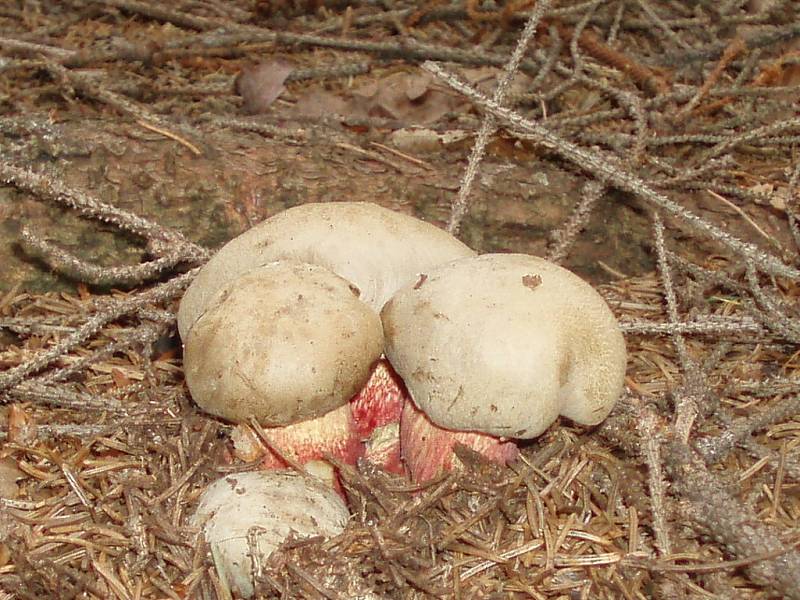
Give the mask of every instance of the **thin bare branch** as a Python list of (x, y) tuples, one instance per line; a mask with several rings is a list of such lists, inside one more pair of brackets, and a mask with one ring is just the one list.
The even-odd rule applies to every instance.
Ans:
[(615, 166), (616, 160), (597, 151), (585, 150), (549, 131), (541, 125), (528, 120), (513, 111), (498, 105), (478, 91), (445, 71), (436, 63), (427, 61), (422, 66), (477, 104), (517, 130), (516, 135), (539, 142), (555, 151), (578, 166), (589, 171), (602, 180), (606, 180), (623, 190), (630, 192), (656, 205), (697, 231), (709, 236), (744, 258), (751, 260), (766, 272), (800, 281), (800, 271), (776, 257), (765, 253), (751, 243), (744, 242), (727, 233), (654, 190), (638, 177)]

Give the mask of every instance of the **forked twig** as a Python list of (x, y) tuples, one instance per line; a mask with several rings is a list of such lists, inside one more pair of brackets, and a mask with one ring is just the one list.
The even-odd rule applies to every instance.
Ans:
[(552, 233), (553, 242), (546, 255), (546, 259), (557, 264), (564, 260), (579, 234), (587, 225), (593, 209), (606, 190), (605, 186), (595, 181), (589, 181), (583, 187), (580, 198), (566, 222), (557, 230)]
[[(470, 192), (487, 144), (496, 127), (495, 117), (487, 113), (484, 119), (476, 138), (457, 196), (452, 207), (447, 229), (451, 234), (456, 234), (467, 211)], [(493, 100), (498, 104), (503, 105), (512, 81), (518, 70), (524, 54), (542, 18), (550, 7), (551, 0), (539, 0), (529, 18), (514, 50), (499, 79), (493, 95)]]
[(147, 251), (158, 258), (141, 264), (121, 267), (103, 267), (89, 263), (37, 236), (27, 228), (23, 228), (20, 238), (22, 247), (34, 257), (42, 259), (55, 270), (84, 282), (99, 285), (136, 285), (156, 278), (166, 271), (182, 263), (194, 265), (205, 261), (209, 256), (209, 251), (189, 241), (178, 231), (166, 228), (135, 214), (105, 203), (79, 190), (66, 186), (58, 179), (33, 172), (29, 169), (0, 160), (0, 180), (45, 199), (63, 204), (90, 218), (114, 225), (121, 230), (129, 232), (141, 237), (147, 242)]
[(461, 81), (434, 62), (426, 61), (423, 67), (480, 106), (511, 126), (517, 136), (538, 142), (555, 151), (564, 158), (604, 180), (653, 204), (679, 219), (697, 231), (704, 233), (744, 258), (753, 262), (766, 272), (800, 281), (800, 270), (786, 264), (778, 258), (764, 252), (754, 245), (743, 241), (727, 233), (650, 187), (644, 180), (615, 166), (615, 160), (598, 151), (583, 149), (548, 130), (544, 126), (526, 119), (512, 110), (502, 107), (471, 86)]
[(209, 254), (207, 250), (189, 241), (177, 231), (165, 228), (135, 214), (107, 204), (81, 191), (65, 185), (59, 180), (36, 173), (25, 167), (18, 166), (0, 159), (0, 181), (44, 198), (67, 206), (90, 218), (113, 225), (124, 231), (132, 233), (145, 239), (148, 243), (148, 251), (157, 256), (167, 256), (179, 254), (186, 260), (206, 260)]

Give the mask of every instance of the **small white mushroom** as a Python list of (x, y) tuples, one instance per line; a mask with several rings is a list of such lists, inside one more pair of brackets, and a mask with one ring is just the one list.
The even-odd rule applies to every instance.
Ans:
[(230, 241), (202, 268), (182, 299), (178, 314), (178, 326), (182, 339), (186, 340), (189, 329), (204, 312), (220, 288), (228, 282), (254, 267), (277, 260), (292, 260), (322, 266), (344, 278), (358, 288), (362, 300), (378, 312), (397, 289), (420, 273), (445, 262), (475, 254), (472, 250), (448, 233), (427, 222), (369, 203), (335, 202), (304, 204), (279, 213)]
[(315, 419), (343, 405), (361, 389), (382, 352), (383, 340), (380, 318), (375, 311), (359, 299), (349, 283), (323, 267), (281, 260), (253, 269), (221, 286), (185, 339), (184, 367), (187, 384), (196, 403), (207, 412), (232, 421), (246, 421), (252, 417), (264, 426), (281, 426)]
[(531, 255), (486, 255), (458, 260), (421, 275), (418, 280), (400, 289), (381, 312), (386, 339), (386, 356), (404, 381), (416, 405), (439, 427), (455, 430), (480, 432), (503, 438), (531, 438), (542, 434), (561, 414), (585, 426), (597, 424), (608, 415), (622, 390), (626, 363), (625, 343), (619, 327), (606, 302), (592, 287), (568, 270)]
[(289, 536), (304, 537), (324, 536), (331, 537), (342, 532), (350, 517), (347, 507), (333, 489), (317, 478), (287, 471), (254, 471), (225, 476), (209, 485), (202, 495), (196, 511), (191, 520), (193, 526), (200, 528), (210, 548), (213, 560), (222, 581), (228, 588), (246, 598), (252, 597), (255, 591), (253, 575), (258, 573), (267, 559)]

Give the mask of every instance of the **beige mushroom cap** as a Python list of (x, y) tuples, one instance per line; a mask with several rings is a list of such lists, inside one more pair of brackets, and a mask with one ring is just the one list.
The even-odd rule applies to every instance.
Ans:
[(561, 414), (581, 424), (594, 425), (605, 419), (622, 391), (626, 362), (625, 341), (614, 316), (602, 297), (588, 284), (569, 271), (537, 257), (515, 254), (495, 254), (457, 260), (431, 271), (398, 291), (382, 310), (387, 358), (403, 379), (415, 403), (441, 428), (476, 431), (507, 438), (534, 438), (543, 432)]
[(330, 486), (314, 477), (287, 471), (256, 471), (228, 475), (212, 483), (203, 493), (196, 511), (192, 518), (192, 525), (202, 529), (223, 584), (247, 599), (254, 595), (253, 566), (261, 564), (291, 535), (299, 537), (334, 536), (342, 532), (351, 516), (342, 500)]
[(253, 269), (221, 287), (185, 340), (184, 367), (187, 384), (196, 403), (207, 412), (229, 420), (240, 421), (253, 417), (265, 426), (281, 426), (316, 418), (346, 403), (367, 382), (372, 366), (382, 353), (383, 337), (379, 315), (359, 299), (347, 281), (319, 266), (285, 261), (279, 261)]
[(272, 261), (289, 259), (322, 266), (353, 283), (361, 292), (360, 298), (378, 311), (397, 289), (416, 277), (417, 273), (430, 269), (439, 264), (474, 254), (468, 247), (446, 232), (429, 223), (370, 203), (336, 202), (332, 203), (310, 203), (292, 208), (275, 215), (227, 243), (201, 270), (183, 297), (178, 314), (178, 324), (181, 337), (185, 340), (189, 329), (203, 312), (217, 291), (231, 279), (252, 268)]

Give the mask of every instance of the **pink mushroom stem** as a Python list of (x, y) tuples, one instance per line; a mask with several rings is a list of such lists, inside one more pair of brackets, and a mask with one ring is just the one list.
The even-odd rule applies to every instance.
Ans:
[(518, 451), (516, 444), (486, 434), (449, 430), (436, 426), (413, 403), (401, 379), (386, 359), (382, 359), (377, 364), (367, 384), (351, 401), (356, 427), (366, 445), (364, 458), (390, 472), (402, 473), (407, 469), (414, 481), (421, 482), (431, 479), (444, 470), (451, 470), (454, 466), (454, 447), (458, 442), (474, 450), (493, 462), (505, 464), (516, 458)]
[[(270, 444), (291, 460), (301, 465), (330, 456), (348, 464), (355, 464), (361, 457), (390, 472), (404, 474), (400, 451), (399, 428), (400, 418), (407, 394), (401, 381), (386, 360), (380, 360), (376, 364), (368, 381), (349, 403), (318, 418), (288, 426), (263, 428)], [(249, 462), (260, 458), (264, 469), (279, 469), (288, 466), (279, 455), (257, 439), (255, 434), (249, 427), (237, 426), (232, 435), (236, 457)]]
[(444, 429), (432, 423), (426, 415), (415, 406), (410, 400), (405, 404), (400, 424), (402, 456), (414, 482), (422, 482), (432, 479), (443, 471), (451, 470), (454, 466), (454, 446), (458, 443), (465, 445), (491, 461), (501, 464), (507, 464), (518, 456), (518, 447), (512, 441), (502, 441), (498, 438), (485, 434)]
[[(358, 458), (363, 455), (363, 445), (356, 429), (350, 405), (346, 404), (315, 419), (281, 427), (263, 428), (270, 444), (281, 453), (302, 466), (314, 460), (324, 460), (327, 455), (337, 459), (347, 464), (355, 464)], [(249, 427), (239, 425), (234, 430), (232, 437), (237, 457), (248, 462), (260, 458), (263, 469), (280, 469), (288, 466), (280, 456), (260, 441)]]
[(362, 389), (350, 402), (357, 431), (365, 440), (376, 428), (389, 424), (399, 422), (405, 400), (408, 396), (402, 381), (385, 358), (381, 359), (376, 364), (368, 381)]
[(387, 360), (381, 359), (377, 363), (367, 384), (350, 402), (357, 432), (365, 444), (364, 459), (390, 472), (400, 474), (405, 473), (401, 459), (399, 425), (402, 411), (408, 395), (400, 377), (396, 374)]
[[(401, 379), (386, 360), (382, 359), (376, 365), (369, 380), (358, 394), (347, 404), (315, 419), (288, 426), (264, 428), (269, 444), (301, 466), (330, 456), (352, 466), (361, 458), (391, 473), (402, 474), (407, 470), (415, 482), (424, 482), (454, 467), (454, 445), (461, 443), (496, 463), (505, 464), (517, 457), (518, 451), (514, 443), (481, 433), (447, 430), (434, 424), (413, 404)], [(246, 461), (261, 460), (262, 469), (279, 469), (288, 466), (280, 456), (260, 441), (250, 427), (240, 425), (235, 428), (232, 436), (236, 457)]]

